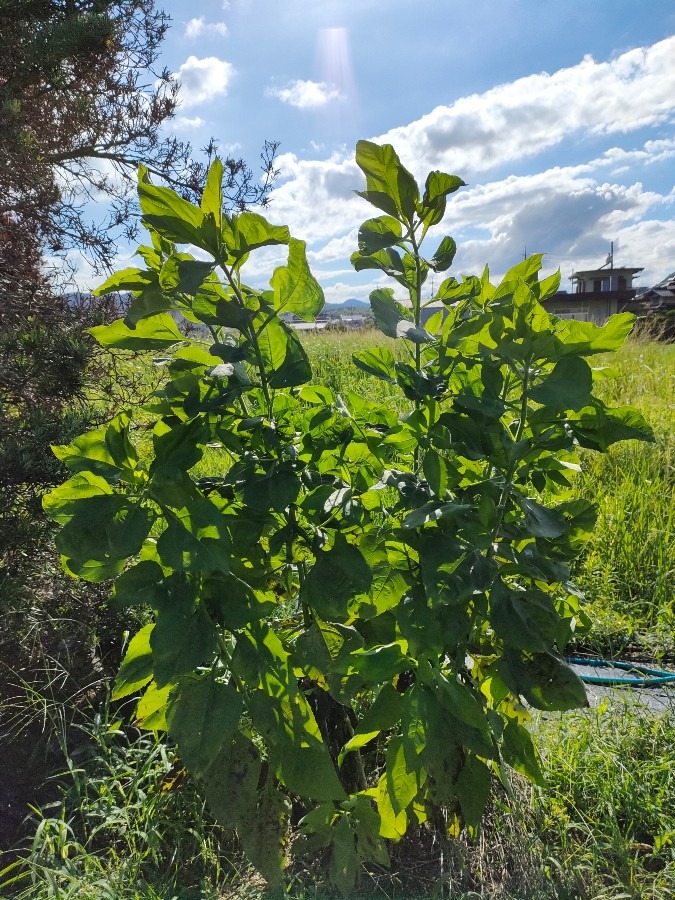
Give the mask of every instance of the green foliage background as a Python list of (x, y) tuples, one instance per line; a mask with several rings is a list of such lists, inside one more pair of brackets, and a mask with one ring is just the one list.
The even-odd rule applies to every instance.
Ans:
[[(637, 409), (607, 406), (594, 390), (598, 375), (585, 359), (620, 348), (633, 325), (631, 315), (616, 316), (603, 326), (554, 319), (539, 303), (558, 288), (558, 275), (539, 282), (540, 256), (523, 261), (495, 287), (488, 277), (444, 278), (432, 299), (445, 307), (422, 326), (423, 286), (430, 271), (445, 272), (453, 263), (455, 241), (444, 236), (429, 259), (420, 250), (428, 230), (442, 221), (448, 197), (463, 185), (459, 178), (432, 171), (421, 192), (391, 147), (359, 142), (356, 160), (367, 178), (363, 197), (385, 214), (362, 224), (354, 267), (380, 269), (399, 286), (373, 291), (370, 302), (378, 329), (404, 347), (398, 359), (387, 344), (355, 352), (357, 369), (401, 393), (405, 411), (316, 383), (306, 351), (282, 313), (313, 319), (324, 298), (307, 265), (304, 244), (257, 214), (223, 215), (222, 165), (212, 165), (199, 208), (140, 174), (139, 199), (152, 244), (138, 249), (147, 268), (127, 269), (108, 280), (99, 292), (133, 291), (134, 299), (124, 320), (91, 331), (104, 347), (170, 352), (167, 381), (144, 410), (153, 420), (151, 454), (138, 452), (130, 413), (55, 450), (73, 476), (46, 498), (45, 508), (62, 527), (56, 541), (67, 572), (96, 583), (115, 578), (114, 607), (152, 607), (154, 619), (133, 637), (115, 685), (117, 700), (142, 691), (135, 718), (143, 728), (168, 732), (218, 818), (236, 830), (249, 858), (271, 883), (281, 878), (292, 801), (300, 812), (305, 849), (325, 852), (332, 883), (349, 894), (364, 863), (387, 865), (391, 843), (427, 822), (443, 838), (479, 826), (494, 777), (510, 791), (509, 767), (539, 785), (544, 783), (524, 704), (551, 712), (585, 705), (585, 688), (561, 656), (572, 636), (590, 624), (569, 566), (591, 535), (596, 516), (591, 502), (573, 497), (570, 474), (579, 469), (579, 447), (601, 451), (624, 439), (653, 440), (653, 433)], [(268, 290), (255, 289), (241, 279), (249, 253), (274, 244), (288, 245), (288, 262), (273, 271)], [(176, 313), (201, 327), (200, 336), (187, 341), (176, 326)], [(198, 246), (206, 261), (177, 248)]]

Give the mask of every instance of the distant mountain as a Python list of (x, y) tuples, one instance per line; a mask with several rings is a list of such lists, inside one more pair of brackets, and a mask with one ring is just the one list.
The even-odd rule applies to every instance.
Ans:
[(353, 310), (361, 312), (365, 312), (370, 311), (370, 302), (351, 298), (341, 303), (333, 303), (327, 302), (324, 307), (324, 311), (333, 313), (344, 314), (349, 310)]

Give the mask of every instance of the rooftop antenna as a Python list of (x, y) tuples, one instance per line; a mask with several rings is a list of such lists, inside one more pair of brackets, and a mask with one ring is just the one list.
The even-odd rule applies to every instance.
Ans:
[(608, 265), (609, 265), (610, 269), (613, 269), (614, 255), (614, 243), (612, 240), (610, 243), (610, 251), (608, 255), (604, 264), (600, 267), (601, 269)]

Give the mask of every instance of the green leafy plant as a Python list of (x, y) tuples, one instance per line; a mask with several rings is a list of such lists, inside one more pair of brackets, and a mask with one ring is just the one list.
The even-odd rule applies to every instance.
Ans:
[[(422, 193), (391, 147), (359, 142), (356, 160), (367, 178), (363, 197), (383, 213), (361, 226), (354, 267), (382, 270), (403, 290), (377, 289), (369, 297), (377, 327), (405, 348), (398, 360), (387, 346), (358, 351), (353, 360), (361, 370), (400, 389), (409, 404), (407, 413), (314, 383), (307, 355), (283, 313), (311, 320), (323, 306), (323, 293), (308, 269), (304, 244), (256, 213), (222, 214), (221, 163), (212, 166), (199, 208), (140, 174), (139, 199), (152, 244), (138, 249), (147, 268), (126, 269), (109, 279), (98, 292), (131, 291), (135, 297), (124, 320), (92, 330), (103, 346), (168, 352), (167, 380), (143, 413), (153, 419), (151, 455), (140, 458), (129, 413), (55, 451), (74, 475), (46, 499), (46, 509), (63, 526), (56, 540), (67, 572), (92, 581), (115, 580), (111, 604), (152, 607), (154, 619), (133, 638), (116, 681), (117, 699), (142, 692), (136, 712), (138, 724), (170, 735), (217, 817), (235, 828), (250, 860), (271, 882), (281, 878), (291, 815), (300, 818), (301, 846), (324, 850), (332, 882), (349, 892), (363, 862), (388, 863), (387, 844), (426, 822), (443, 834), (478, 827), (494, 776), (508, 788), (508, 767), (543, 785), (537, 754), (526, 726), (527, 705), (550, 710), (585, 705), (584, 687), (560, 655), (571, 635), (586, 622), (568, 567), (594, 526), (593, 506), (570, 493), (579, 446), (603, 451), (617, 439), (654, 439), (644, 419), (631, 408), (610, 409), (593, 394), (594, 372), (585, 358), (619, 348), (631, 329), (631, 315), (616, 316), (604, 326), (554, 319), (540, 304), (559, 284), (558, 274), (539, 282), (541, 257), (535, 255), (509, 271), (498, 287), (483, 277), (444, 278), (431, 300), (422, 300), (428, 272), (446, 272), (456, 254), (453, 238), (443, 237), (429, 259), (421, 254), (422, 242), (443, 219), (447, 198), (464, 184), (456, 177), (432, 171)], [(274, 269), (267, 290), (255, 289), (241, 279), (249, 254), (273, 245), (287, 246), (287, 263)], [(189, 339), (176, 326), (179, 315), (199, 327)], [(424, 320), (430, 301), (443, 307)]]

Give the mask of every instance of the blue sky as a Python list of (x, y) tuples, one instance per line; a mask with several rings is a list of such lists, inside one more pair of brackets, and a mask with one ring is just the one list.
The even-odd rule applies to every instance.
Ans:
[[(308, 242), (310, 262), (330, 301), (367, 297), (373, 273), (354, 274), (348, 263), (360, 222), (375, 212), (352, 192), (363, 184), (352, 157), (359, 137), (393, 143), (405, 164), (421, 179), (434, 167), (462, 176), (469, 186), (453, 197), (444, 229), (459, 243), (454, 272), (478, 273), (486, 262), (496, 277), (527, 253), (544, 252), (546, 270), (561, 268), (564, 287), (573, 271), (603, 264), (613, 239), (616, 265), (644, 266), (639, 284), (650, 285), (675, 269), (675, 3), (671, 0), (426, 0), (340, 0), (287, 0), (280, 4), (256, 0), (176, 0), (162, 4), (173, 20), (159, 60), (181, 79), (182, 104), (171, 128), (200, 148), (212, 134), (227, 151), (255, 165), (264, 139), (280, 140), (280, 177), (267, 216)], [(271, 250), (252, 270), (253, 281), (278, 261)]]

